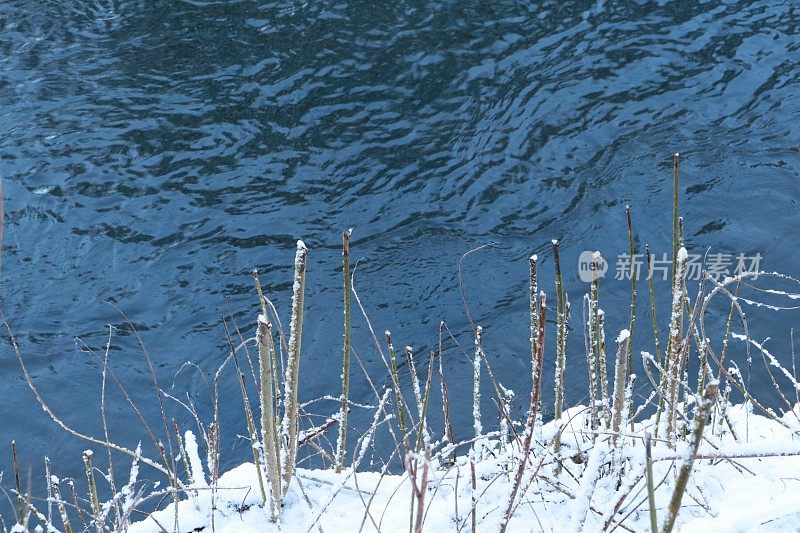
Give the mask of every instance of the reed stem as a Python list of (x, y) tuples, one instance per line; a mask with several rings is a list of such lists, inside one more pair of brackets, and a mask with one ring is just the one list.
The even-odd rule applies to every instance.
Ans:
[[(566, 309), (562, 275), (561, 271), (559, 251), (559, 244), (557, 240), (552, 240), (556, 281), (557, 306), (556, 355), (555, 388), (554, 414), (557, 425), (561, 418), (563, 409), (566, 348)], [(561, 445), (561, 434), (559, 430), (556, 434), (554, 441), (554, 452), (557, 458), (560, 451)], [(560, 462), (558, 470), (560, 472)]]
[(16, 443), (12, 440), (11, 444), (12, 456), (12, 461), (14, 473), (15, 485), (17, 496), (17, 523), (22, 526), (25, 522), (25, 502), (22, 494), (20, 478), (20, 469), (18, 460)]
[(628, 349), (630, 341), (630, 332), (623, 329), (617, 339), (617, 349), (615, 370), (614, 396), (612, 426), (612, 444), (616, 444), (622, 424), (623, 412), (625, 405), (625, 394), (628, 372)]
[(282, 432), (288, 442), (284, 456), (283, 475), (283, 494), (285, 495), (291, 480), (296, 460), (299, 422), (298, 417), (299, 406), (298, 401), (298, 387), (304, 304), (304, 295), (308, 250), (303, 241), (298, 241), (294, 267), (294, 275), (292, 309), (290, 324), (290, 335), (286, 370), (284, 381), (284, 392), (285, 396), (284, 405), (285, 411), (282, 426)]
[(716, 380), (707, 385), (702, 400), (695, 413), (694, 426), (691, 442), (683, 463), (679, 471), (662, 530), (663, 533), (670, 533), (674, 527), (683, 495), (686, 489), (696, 455), (702, 438), (703, 432), (711, 407), (714, 405), (719, 388), (719, 384)]
[(678, 270), (673, 288), (673, 296), (672, 311), (670, 323), (670, 339), (666, 365), (668, 384), (666, 388), (668, 397), (666, 402), (667, 412), (667, 424), (665, 437), (673, 449), (675, 445), (675, 427), (677, 415), (678, 386), (682, 372), (682, 326), (687, 254), (686, 249), (681, 247), (677, 256), (677, 266)]
[(337, 445), (335, 468), (337, 473), (341, 472), (345, 454), (347, 433), (347, 421), (349, 409), (350, 356), (351, 348), (351, 282), (349, 261), (350, 251), (350, 237), (352, 230), (343, 232), (342, 239), (343, 281), (344, 332), (343, 337), (343, 353), (341, 406), (339, 418), (339, 434)]
[(521, 488), (525, 470), (531, 453), (531, 445), (536, 427), (540, 400), (543, 351), (545, 336), (546, 298), (545, 292), (541, 292), (538, 299), (534, 291), (536, 284), (536, 256), (532, 256), (531, 261), (531, 303), (532, 327), (534, 327), (533, 320), (534, 314), (536, 318), (535, 328), (531, 340), (536, 350), (533, 355), (532, 366), (532, 385), (529, 409), (525, 429), (520, 460), (517, 466), (512, 489), (509, 495), (505, 512), (500, 524), (500, 533), (504, 533), (512, 516), (518, 492)]
[(651, 527), (651, 533), (658, 533), (658, 527), (657, 510), (655, 506), (654, 484), (651, 435), (650, 432), (645, 432), (644, 440), (645, 444), (646, 462), (646, 471), (649, 512)]
[(636, 285), (639, 272), (637, 268), (631, 210), (630, 206), (626, 206), (626, 213), (628, 232), (629, 247), (631, 262), (630, 268), (631, 288), (631, 296), (628, 346), (627, 349), (626, 380), (629, 378), (633, 369), (633, 337), (636, 318), (637, 292)]
[(673, 285), (675, 279), (677, 263), (677, 256), (679, 248), (679, 177), (679, 168), (680, 154), (676, 152), (673, 156), (673, 244), (673, 257), (672, 268), (673, 278), (672, 276)]
[(104, 533), (102, 510), (100, 504), (93, 470), (92, 459), (93, 452), (87, 450), (83, 452), (83, 458), (88, 485), (89, 493), (89, 497), (93, 515), (95, 528), (98, 533)]
[(395, 396), (395, 400), (398, 413), (398, 420), (403, 437), (403, 441), (406, 452), (410, 451), (410, 446), (408, 442), (408, 428), (406, 418), (406, 408), (404, 398), (401, 391), (399, 381), (399, 373), (396, 352), (392, 340), (391, 333), (387, 330), (385, 333), (391, 363), (390, 372), (393, 383), (393, 387)]
[(64, 528), (64, 533), (72, 533), (73, 529), (67, 511), (66, 506), (60, 491), (60, 480), (54, 476), (50, 476), (48, 480), (53, 496), (56, 501), (56, 505)]

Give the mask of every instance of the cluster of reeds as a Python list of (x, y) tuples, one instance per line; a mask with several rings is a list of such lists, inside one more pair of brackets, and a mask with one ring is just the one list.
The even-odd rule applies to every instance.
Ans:
[[(640, 507), (631, 503), (633, 490), (642, 483), (652, 531), (659, 530), (651, 452), (653, 445), (675, 450), (680, 440), (688, 442), (690, 451), (674, 470), (673, 492), (660, 530), (667, 532), (673, 529), (706, 425), (719, 432), (727, 424), (726, 409), (731, 388), (738, 389), (745, 400), (773, 420), (782, 421), (752, 397), (737, 366), (726, 358), (734, 317), (741, 318), (748, 354), (752, 343), (769, 366), (777, 368), (800, 390), (797, 379), (747, 334), (747, 322), (736, 296), (743, 281), (765, 273), (743, 274), (719, 282), (707, 277), (700, 283), (694, 303), (689, 299), (686, 280), (687, 258), (679, 209), (678, 154), (673, 158), (674, 181), (671, 303), (666, 348), (662, 353), (652, 275), (648, 288), (655, 356), (642, 350), (642, 365), (653, 390), (639, 406), (633, 403), (634, 363), (633, 333), (638, 309), (632, 210), (626, 207), (628, 241), (631, 258), (631, 297), (629, 323), (616, 337), (611, 385), (608, 374), (605, 313), (601, 307), (600, 274), (594, 276), (584, 297), (583, 330), (587, 366), (588, 406), (565, 410), (565, 376), (568, 366), (571, 308), (562, 273), (558, 240), (551, 241), (555, 278), (555, 348), (551, 358), (546, 349), (547, 295), (541, 284), (537, 254), (529, 259), (529, 284), (531, 388), (524, 421), (512, 420), (513, 394), (496, 379), (484, 347), (484, 331), (467, 312), (472, 328), (472, 411), (474, 435), (467, 442), (455, 443), (444, 360), (443, 337), (456, 338), (443, 321), (439, 326), (438, 348), (420, 362), (411, 345), (396, 351), (390, 331), (379, 340), (355, 288), (350, 265), (350, 230), (342, 236), (343, 325), (341, 394), (320, 399), (334, 401), (338, 412), (323, 415), (324, 422), (301, 428), (300, 418), (311, 401), (301, 405), (298, 396), (308, 247), (297, 241), (288, 341), (274, 305), (264, 293), (256, 270), (253, 275), (260, 308), (254, 337), (230, 343), (232, 349), (214, 377), (213, 420), (204, 426), (194, 408), (165, 392), (159, 384), (149, 353), (144, 351), (162, 413), (162, 437), (139, 415), (159, 457), (155, 460), (110, 441), (102, 402), (103, 438), (88, 436), (70, 427), (49, 408), (32, 379), (9, 330), (25, 378), (41, 406), (65, 431), (107, 452), (109, 467), (101, 476), (109, 482), (110, 499), (102, 502), (90, 450), (83, 455), (88, 491), (80, 497), (72, 479), (67, 481), (73, 501), (62, 497), (63, 482), (53, 475), (47, 461), (47, 510), (41, 510), (21, 488), (18, 469), (13, 490), (18, 523), (25, 531), (30, 517), (52, 530), (57, 516), (64, 531), (75, 531), (70, 516), (77, 517), (84, 529), (125, 531), (133, 512), (145, 502), (165, 497), (175, 501), (207, 491), (215, 498), (220, 465), (219, 379), (224, 369), (231, 361), (236, 371), (262, 504), (272, 522), (280, 523), (283, 501), (293, 485), (305, 496), (297, 467), (299, 446), (307, 445), (344, 478), (331, 492), (330, 500), (317, 510), (313, 528), (351, 477), (355, 477), (379, 427), (385, 426), (395, 445), (391, 457), (383, 457), (382, 475), (390, 472), (393, 459), (399, 461), (409, 481), (408, 531), (423, 531), (431, 484), (431, 469), (468, 469), (469, 510), (454, 508), (458, 529), (477, 531), (486, 512), (500, 512), (500, 532), (506, 531), (533, 484), (565, 495), (573, 502), (569, 510), (573, 530), (583, 530), (591, 514), (604, 530), (627, 528), (623, 522)], [(359, 359), (355, 358), (375, 398), (375, 405), (357, 405), (350, 400), (353, 299), (359, 308), (390, 381), (383, 391), (377, 388)], [(501, 509), (485, 512), (482, 508), (477, 466), (490, 455), (502, 457), (508, 491)], [(711, 301), (719, 294), (731, 299), (722, 352), (717, 355), (708, 339), (704, 319)], [(176, 401), (191, 413), (207, 452), (204, 467), (195, 433), (168, 424), (163, 401)], [(372, 422), (353, 446), (348, 446), (348, 415), (353, 407), (373, 409)], [(481, 384), (484, 371), (491, 385), (491, 396), (497, 406), (500, 430), (488, 432), (484, 429)], [(553, 424), (544, 424), (543, 369), (550, 360), (555, 367)], [(170, 482), (167, 488), (147, 491), (137, 480), (139, 464), (156, 469)], [(443, 426), (440, 432), (430, 428), (428, 411), (438, 367)], [(111, 453), (127, 454), (134, 461), (127, 484), (115, 486)], [(86, 347), (103, 366), (103, 400), (107, 376), (111, 378), (138, 415), (138, 409), (108, 364), (108, 353), (101, 357)], [(614, 499), (599, 510), (592, 497), (600, 483), (610, 484)], [(649, 409), (655, 412), (654, 423), (641, 435), (632, 432), (634, 420)], [(625, 450), (640, 440), (645, 443), (646, 459), (636, 463)], [(257, 365), (243, 365), (239, 354), (253, 344), (257, 347)], [(381, 530), (381, 518), (372, 512), (369, 497), (362, 522)], [(255, 416), (248, 391), (255, 389), (260, 417)], [(599, 274), (602, 258), (597, 251), (592, 258), (594, 272)], [(690, 361), (698, 362), (695, 383), (689, 380)], [(337, 426), (336, 444), (327, 441), (326, 431)], [(468, 446), (467, 458), (461, 463), (455, 452)], [(174, 523), (161, 525), (164, 530), (178, 530), (177, 510)], [(420, 377), (417, 367), (426, 362), (428, 370)], [(789, 276), (769, 275), (800, 284)]]
[[(150, 501), (169, 496), (176, 504), (183, 495), (197, 495), (198, 491), (210, 490), (213, 495), (219, 475), (220, 455), (219, 382), (222, 371), (230, 361), (234, 362), (241, 391), (248, 434), (252, 447), (252, 457), (257, 469), (261, 498), (273, 521), (278, 521), (282, 501), (294, 476), (298, 447), (307, 437), (299, 432), (300, 407), (298, 397), (305, 284), (308, 250), (303, 241), (298, 241), (294, 267), (293, 290), (289, 339), (285, 343), (281, 329), (281, 349), (276, 351), (272, 319), (279, 321), (274, 306), (263, 293), (257, 272), (253, 273), (261, 308), (254, 340), (258, 348), (258, 375), (251, 373), (258, 395), (261, 416), (259, 429), (249, 399), (247, 377), (236, 353), (250, 342), (246, 339), (235, 349), (231, 341), (231, 352), (215, 374), (213, 393), (213, 421), (206, 426), (202, 423), (194, 406), (167, 393), (159, 384), (151, 357), (139, 338), (150, 371), (161, 413), (163, 432), (161, 438), (143, 416), (128, 391), (107, 363), (113, 329), (109, 327), (109, 338), (104, 356), (97, 355), (88, 345), (81, 346), (102, 365), (102, 390), (100, 408), (104, 434), (101, 439), (74, 429), (55, 413), (44, 399), (29, 372), (7, 321), (8, 332), (26, 381), (43, 409), (59, 426), (70, 434), (106, 451), (108, 458), (108, 469), (101, 475), (108, 483), (109, 500), (101, 503), (92, 452), (88, 449), (83, 455), (89, 497), (79, 497), (73, 479), (66, 480), (74, 497), (71, 502), (61, 497), (62, 482), (52, 473), (50, 463), (46, 459), (48, 497), (46, 514), (30, 501), (26, 501), (20, 487), (18, 470), (14, 492), (19, 500), (17, 524), (25, 530), (31, 515), (51, 530), (57, 530), (51, 509), (55, 502), (64, 532), (75, 530), (70, 515), (97, 532), (126, 530), (134, 510)], [(105, 406), (107, 378), (111, 378), (140, 420), (157, 451), (159, 459), (151, 459), (142, 454), (140, 446), (135, 451), (115, 443), (109, 437)], [(206, 449), (205, 469), (193, 431), (183, 433), (173, 418), (174, 434), (167, 421), (164, 400), (171, 400), (186, 408), (195, 420)], [(169, 482), (169, 488), (145, 492), (145, 486), (137, 485), (139, 463), (161, 472)], [(128, 483), (120, 488), (115, 482), (112, 453), (128, 454), (133, 460)], [(177, 515), (172, 529), (178, 529)], [(279, 366), (284, 370), (282, 378), (278, 372)], [(17, 447), (13, 447), (15, 463)]]

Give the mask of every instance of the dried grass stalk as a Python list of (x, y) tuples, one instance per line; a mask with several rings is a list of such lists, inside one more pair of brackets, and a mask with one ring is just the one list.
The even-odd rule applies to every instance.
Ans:
[(614, 396), (613, 405), (612, 432), (612, 444), (616, 444), (619, 433), (622, 426), (623, 414), (626, 400), (625, 397), (626, 384), (628, 371), (628, 348), (630, 341), (630, 333), (627, 329), (622, 331), (617, 339), (617, 347), (615, 371)]
[(702, 439), (703, 431), (711, 409), (716, 400), (719, 389), (719, 384), (716, 380), (706, 386), (705, 392), (695, 414), (693, 430), (689, 448), (679, 471), (662, 530), (663, 533), (670, 533), (674, 526), (679, 511), (682, 498), (687, 486), (697, 452)]
[(279, 459), (279, 442), (273, 402), (274, 397), (272, 372), (275, 354), (271, 328), (266, 316), (262, 315), (259, 318), (256, 337), (258, 346), (260, 379), (261, 439), (264, 461), (271, 490), (269, 501), (272, 521), (276, 523), (282, 500), (282, 495)]
[(294, 267), (293, 297), (287, 363), (284, 381), (284, 401), (285, 411), (282, 426), (282, 431), (287, 443), (285, 452), (283, 456), (283, 495), (287, 492), (292, 476), (296, 460), (299, 427), (298, 414), (299, 409), (298, 398), (299, 367), (300, 361), (304, 303), (304, 294), (308, 249), (302, 241), (298, 241)]
[[(568, 306), (565, 302), (565, 297), (560, 262), (558, 240), (552, 240), (556, 280), (557, 306), (557, 315), (556, 320), (557, 324), (556, 337), (556, 358), (554, 416), (556, 421), (560, 421), (563, 409), (565, 369), (566, 363), (566, 329)], [(561, 434), (559, 430), (556, 434), (554, 441), (554, 452), (557, 457), (561, 447)]]
[(674, 281), (673, 290), (672, 311), (670, 323), (670, 333), (666, 365), (666, 385), (664, 389), (667, 395), (666, 402), (666, 428), (665, 437), (674, 449), (675, 443), (675, 426), (677, 418), (678, 385), (681, 378), (682, 362), (682, 327), (685, 293), (686, 264), (688, 256), (686, 249), (681, 247), (677, 255), (677, 274)]
[(336, 452), (335, 467), (337, 473), (341, 472), (345, 454), (347, 433), (347, 423), (349, 407), (350, 355), (351, 349), (351, 282), (349, 262), (350, 250), (350, 237), (352, 230), (344, 231), (342, 238), (343, 280), (343, 311), (344, 315), (343, 334), (343, 361), (341, 378), (342, 382), (341, 407), (339, 417), (339, 433)]

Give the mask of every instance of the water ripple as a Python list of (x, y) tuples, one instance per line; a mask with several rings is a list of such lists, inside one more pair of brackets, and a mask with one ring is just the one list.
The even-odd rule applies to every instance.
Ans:
[[(548, 256), (551, 237), (561, 238), (573, 303), (584, 289), (570, 268), (583, 248), (602, 248), (610, 257), (626, 249), (623, 205), (632, 203), (639, 240), (662, 252), (670, 247), (671, 152), (684, 152), (683, 209), (691, 248), (763, 253), (770, 269), (792, 271), (799, 259), (783, 238), (798, 226), (800, 140), (798, 99), (800, 8), (792, 2), (667, 3), (663, 2), (358, 2), (119, 2), (110, 0), (46, 3), (17, 0), (0, 5), (0, 169), (7, 198), (1, 303), (39, 375), (55, 390), (69, 383), (86, 384), (85, 394), (94, 398), (86, 361), (71, 339), (75, 334), (102, 340), (104, 324), (124, 325), (114, 310), (100, 302), (113, 299), (145, 335), (146, 342), (170, 375), (188, 358), (207, 371), (216, 367), (227, 348), (219, 316), (233, 311), (245, 325), (255, 311), (249, 269), (259, 267), (267, 290), (286, 310), (293, 242), (301, 236), (310, 244), (306, 397), (328, 392), (339, 371), (317, 374), (315, 369), (339, 356), (338, 316), (340, 231), (355, 226), (353, 250), (360, 260), (356, 282), (377, 327), (393, 329), (399, 342), (434, 346), (439, 319), (448, 319), (466, 346), (470, 341), (458, 284), (457, 266), (463, 252), (482, 244), (497, 243), (465, 260), (465, 282), (474, 316), (485, 326), (502, 381), (524, 391), (526, 259), (533, 251)], [(27, 391), (12, 383), (0, 419), (31, 404)], [(135, 346), (122, 339), (126, 379), (142, 384)], [(609, 285), (607, 306), (625, 308), (628, 287)], [(468, 382), (470, 369), (454, 354), (451, 380)], [(14, 426), (17, 432), (36, 434), (45, 421), (31, 419)], [(580, 372), (570, 372), (570, 395), (581, 396)], [(379, 376), (383, 370), (374, 353), (364, 353), (369, 368)], [(4, 376), (16, 371), (12, 358), (1, 359)], [(575, 361), (580, 361), (580, 329), (575, 322)], [(361, 325), (355, 339), (371, 346)], [(354, 394), (368, 400), (369, 390), (355, 386)]]

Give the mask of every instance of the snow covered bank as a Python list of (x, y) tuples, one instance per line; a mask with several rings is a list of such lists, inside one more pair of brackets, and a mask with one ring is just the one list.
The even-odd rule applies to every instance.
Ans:
[[(364, 531), (407, 532), (414, 525), (410, 510), (413, 487), (408, 475), (382, 475), (378, 472), (341, 472), (298, 469), (281, 512), (281, 526), (269, 522), (269, 511), (262, 507), (254, 464), (246, 463), (222, 475), (215, 490), (202, 487), (176, 507), (171, 505), (129, 528), (134, 533), (173, 531), (177, 519), (177, 531), (258, 532), (273, 531), (298, 532), (313, 531), (336, 532)], [(753, 413), (740, 404), (727, 409), (729, 424), (720, 424), (717, 417), (707, 425), (676, 523), (679, 531), (800, 531), (800, 407), (782, 417), (779, 422)], [(551, 446), (557, 425), (546, 423), (536, 437), (521, 491), (525, 489), (508, 526), (508, 531), (613, 531), (651, 531), (646, 485), (644, 431), (654, 431), (654, 418), (637, 424), (612, 447), (609, 433), (588, 431), (584, 416), (586, 409), (579, 407), (565, 411), (561, 453), (563, 470), (558, 474)], [(470, 531), (472, 499), (471, 470), (466, 456), (450, 467), (432, 461), (425, 500), (424, 531)], [(496, 441), (477, 465), (476, 518), (478, 531), (498, 531), (514, 481), (513, 467), (522, 455), (513, 441), (502, 454)], [(673, 451), (660, 441), (653, 446), (655, 500), (660, 525), (673, 491), (676, 472), (685, 458), (688, 444), (681, 441)]]

